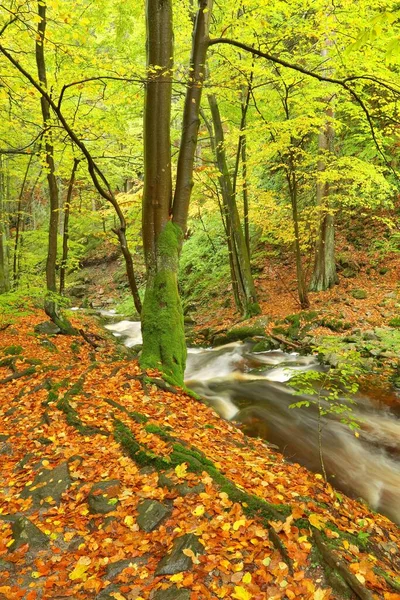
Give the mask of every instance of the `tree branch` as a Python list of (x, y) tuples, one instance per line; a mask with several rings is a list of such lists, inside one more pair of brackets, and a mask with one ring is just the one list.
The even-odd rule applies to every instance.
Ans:
[[(208, 41), (209, 46), (220, 44), (225, 44), (234, 46), (254, 55), (264, 58), (274, 63), (298, 72), (318, 80), (318, 81), (330, 83), (338, 85), (350, 93), (350, 94), (361, 108), (365, 115), (370, 128), (371, 134), (376, 147), (379, 153), (382, 157), (386, 165), (394, 174), (398, 180), (397, 173), (387, 159), (377, 139), (375, 130), (371, 116), (366, 105), (357, 92), (353, 88), (349, 86), (347, 82), (358, 78), (352, 77), (343, 79), (339, 79), (320, 74), (316, 72), (308, 70), (300, 65), (291, 63), (285, 60), (273, 55), (242, 43), (228, 38), (215, 38)], [(388, 87), (387, 85), (372, 77), (367, 76), (363, 76), (364, 79), (370, 79), (383, 86)], [(398, 93), (394, 88), (388, 88)]]

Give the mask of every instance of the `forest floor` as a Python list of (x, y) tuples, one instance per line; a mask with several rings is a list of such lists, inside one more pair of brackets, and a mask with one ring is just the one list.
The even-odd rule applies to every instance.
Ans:
[(186, 392), (169, 387), (154, 373), (144, 374), (126, 349), (96, 332), (96, 323), (84, 315), (74, 322), (86, 331), (85, 337), (54, 336), (34, 329), (45, 317), (39, 310), (11, 322), (0, 334), (0, 599), (19, 599), (176, 600), (229, 599), (238, 600), (289, 599), (322, 600), (346, 598), (399, 600), (400, 582), (396, 578), (400, 563), (400, 529), (388, 519), (373, 512), (365, 505), (337, 492), (319, 476), (296, 464), (290, 464), (264, 441), (250, 438)]

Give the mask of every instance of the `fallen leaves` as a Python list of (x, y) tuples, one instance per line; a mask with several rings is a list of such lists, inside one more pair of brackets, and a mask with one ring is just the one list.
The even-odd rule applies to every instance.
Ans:
[[(208, 408), (184, 395), (164, 392), (154, 386), (144, 395), (139, 381), (127, 378), (140, 370), (133, 361), (115, 363), (107, 358), (107, 350), (103, 349), (97, 365), (92, 363), (85, 345), (80, 346), (79, 361), (70, 347), (72, 340), (62, 336), (55, 340), (60, 352), (52, 353), (40, 347), (37, 338), (28, 335), (33, 323), (28, 318), (20, 327), (25, 356), (37, 356), (58, 370), (50, 371), (59, 398), (83, 377), (83, 387), (72, 403), (81, 421), (108, 432), (108, 436), (79, 434), (57, 407), (57, 398), (51, 398), (44, 382), (49, 379), (49, 371), (39, 369), (32, 382), (18, 380), (0, 388), (0, 434), (19, 433), (12, 440), (13, 454), (3, 455), (0, 476), (0, 515), (27, 512), (31, 521), (50, 536), (50, 547), (30, 564), (25, 560), (28, 544), (12, 554), (7, 550), (13, 544), (11, 524), (0, 519), (0, 556), (9, 571), (0, 571), (0, 592), (8, 598), (56, 598), (91, 599), (111, 583), (116, 589), (109, 594), (117, 600), (149, 600), (156, 590), (173, 586), (189, 589), (194, 600), (217, 598), (240, 600), (282, 599), (329, 600), (333, 596), (324, 581), (316, 583), (309, 568), (314, 527), (333, 542), (361, 584), (386, 594), (384, 600), (394, 600), (385, 580), (374, 574), (373, 567), (378, 563), (390, 574), (390, 565), (370, 556), (355, 544), (357, 532), (365, 531), (375, 543), (396, 544), (399, 538), (397, 529), (383, 517), (371, 515), (364, 506), (346, 498), (332, 511), (328, 508), (335, 499), (333, 491), (321, 480), (298, 465), (286, 463), (257, 439), (247, 442), (242, 432), (222, 420)], [(290, 512), (279, 521), (248, 514), (248, 503), (234, 501), (218, 487), (208, 473), (194, 473), (184, 461), (166, 473), (173, 486), (159, 484), (157, 472), (135, 464), (113, 438), (113, 417), (120, 419), (142, 444), (146, 444), (156, 458), (169, 456), (172, 450), (169, 443), (124, 412), (108, 404), (103, 398), (122, 403), (127, 412), (145, 414), (151, 424), (164, 428), (189, 446), (199, 448), (237, 488), (270, 502), (290, 505)], [(66, 460), (69, 465), (71, 484), (58, 505), (47, 497), (37, 510), (19, 494), (35, 480), (38, 463), (46, 473)], [(176, 538), (194, 532), (204, 548), (204, 555), (185, 548), (182, 553), (191, 560), (190, 570), (163, 577), (154, 577), (155, 569)], [(146, 533), (137, 524), (138, 506), (144, 497), (169, 503), (173, 511), (170, 517), (152, 532)], [(94, 483), (112, 479), (121, 482), (110, 493), (111, 518), (90, 512), (87, 501), (89, 492)], [(271, 526), (294, 566), (292, 574), (281, 553), (271, 541)], [(201, 484), (201, 491), (180, 496), (176, 486), (190, 488)], [(120, 562), (124, 568), (116, 574), (113, 570)], [(47, 444), (39, 443), (38, 437), (48, 440)], [(33, 587), (23, 588), (27, 580)], [(394, 556), (391, 545), (387, 554)], [(5, 414), (16, 407), (17, 412)]]

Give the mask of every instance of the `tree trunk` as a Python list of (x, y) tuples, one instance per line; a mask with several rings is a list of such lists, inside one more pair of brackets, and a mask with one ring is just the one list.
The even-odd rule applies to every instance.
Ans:
[[(338, 281), (336, 270), (335, 253), (335, 244), (334, 217), (329, 211), (329, 184), (318, 180), (316, 194), (317, 206), (324, 212), (320, 224), (316, 246), (314, 268), (310, 286), (310, 291), (324, 291), (334, 286)], [(318, 144), (319, 150), (321, 157), (318, 163), (318, 172), (322, 173), (326, 168), (325, 154), (332, 151), (334, 134), (332, 127), (328, 121), (319, 133)], [(327, 111), (327, 117), (333, 117), (333, 111), (331, 106)]]
[(242, 228), (228, 167), (224, 145), (224, 136), (220, 114), (217, 101), (214, 95), (209, 95), (208, 98), (214, 126), (216, 149), (216, 160), (220, 173), (220, 180), (222, 196), (231, 227), (232, 244), (234, 264), (238, 283), (242, 314), (249, 317), (260, 313), (260, 308), (257, 301), (256, 293), (251, 271), (250, 261)]
[(22, 202), (28, 175), (32, 160), (33, 155), (31, 155), (25, 170), (24, 177), (22, 182), (20, 191), (18, 199), (17, 209), (17, 213), (16, 228), (14, 242), (13, 265), (13, 288), (17, 289), (18, 285), (19, 273), (18, 265), (19, 263), (20, 245), (20, 241), (22, 225)]
[[(55, 296), (57, 292), (56, 272), (57, 254), (57, 249), (59, 198), (57, 183), (55, 175), (54, 150), (52, 141), (50, 117), (50, 106), (48, 100), (42, 95), (40, 99), (44, 130), (45, 152), (45, 160), (47, 168), (47, 176), (50, 204), (50, 212), (48, 242), (48, 248), (46, 266), (46, 275), (47, 295), (45, 301), (45, 312), (61, 330), (64, 333), (70, 334), (75, 332), (69, 322), (64, 318), (60, 316)], [(35, 50), (36, 62), (39, 80), (43, 88), (47, 90), (47, 81), (44, 46), (46, 27), (46, 5), (44, 1), (40, 0), (38, 3), (38, 13), (40, 20), (38, 23)]]
[(209, 21), (211, 16), (212, 0), (199, 0), (194, 27), (190, 68), (191, 78), (187, 88), (183, 120), (181, 143), (178, 161), (175, 193), (172, 201), (170, 125), (173, 43), (171, 0), (146, 0), (146, 6), (148, 79), (146, 86), (144, 125), (144, 163), (145, 167), (143, 205), (143, 237), (147, 277), (146, 293), (141, 317), (142, 321), (143, 345), (141, 360), (141, 368), (158, 368), (175, 383), (182, 384), (186, 360), (186, 350), (183, 314), (178, 288), (178, 273), (179, 257), (186, 228), (189, 204), (192, 187), (192, 175), (198, 132), (200, 103), (204, 77)]
[(72, 200), (72, 196), (75, 180), (76, 173), (80, 160), (75, 158), (70, 178), (64, 210), (63, 237), (63, 242), (62, 257), (60, 265), (60, 295), (64, 294), (65, 286), (65, 279), (69, 248), (68, 244), (69, 240), (69, 223), (70, 209)]
[(0, 154), (0, 294), (7, 293), (10, 289), (9, 265), (9, 261), (7, 241), (7, 216), (5, 208), (5, 183), (3, 169), (3, 158)]

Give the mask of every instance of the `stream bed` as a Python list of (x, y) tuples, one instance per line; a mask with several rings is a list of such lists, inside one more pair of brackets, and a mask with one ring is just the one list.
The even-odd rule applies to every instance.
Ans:
[[(318, 436), (318, 410), (310, 397), (297, 395), (287, 383), (295, 373), (323, 369), (315, 357), (277, 351), (253, 353), (251, 343), (235, 342), (215, 349), (189, 349), (185, 377), (186, 385), (202, 396), (211, 407), (224, 418), (238, 423), (248, 435), (258, 436), (277, 446), (289, 462), (298, 462), (314, 472), (321, 472), (320, 451)], [(354, 497), (363, 498), (373, 509), (385, 514), (400, 525), (400, 421), (394, 408), (376, 402), (365, 394), (354, 398), (356, 402), (352, 407), (352, 416), (360, 425), (357, 435), (332, 412), (322, 418), (321, 444), (324, 466), (330, 481), (335, 487)], [(129, 321), (121, 321), (105, 327), (121, 338), (126, 346), (131, 347), (141, 343), (140, 323)], [(310, 407), (289, 408), (293, 404), (303, 399), (311, 399)]]

